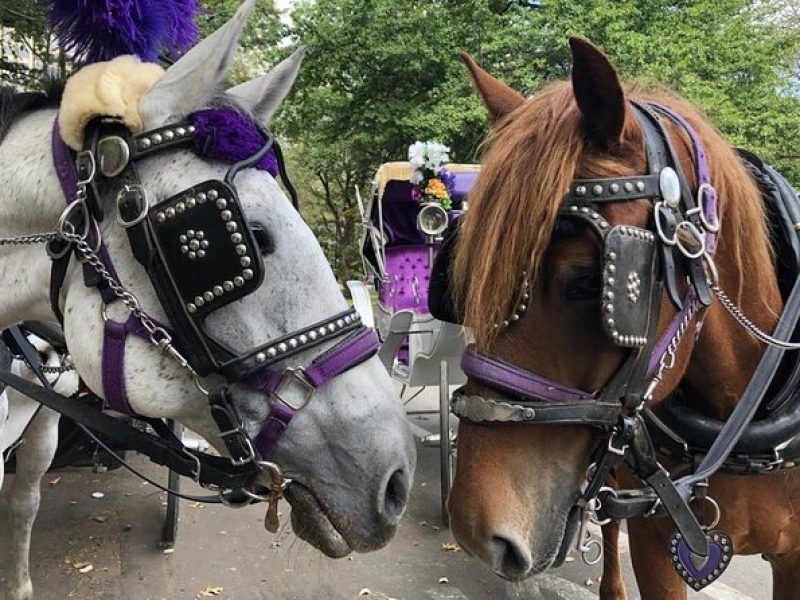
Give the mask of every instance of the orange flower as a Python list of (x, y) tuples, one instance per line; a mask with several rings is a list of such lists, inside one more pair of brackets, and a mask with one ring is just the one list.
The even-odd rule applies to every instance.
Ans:
[(432, 196), (441, 199), (447, 197), (447, 190), (445, 184), (439, 179), (434, 178), (429, 180), (425, 189), (424, 194), (428, 196)]

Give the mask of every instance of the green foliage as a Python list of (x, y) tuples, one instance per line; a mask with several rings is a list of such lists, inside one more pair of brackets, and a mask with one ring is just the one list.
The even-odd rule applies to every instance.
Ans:
[(30, 89), (36, 87), (51, 65), (56, 65), (59, 72), (54, 76), (63, 76), (66, 69), (65, 57), (55, 47), (47, 20), (47, 12), (41, 3), (29, 0), (4, 0), (0, 6), (0, 84), (9, 84), (22, 88)]
[(525, 2), (501, 0), (451, 0), (396, 2), (389, 0), (307, 0), (295, 8), (289, 33), (297, 44), (306, 45), (309, 51), (294, 93), (281, 114), (278, 129), (292, 140), (298, 162), (290, 167), (305, 179), (306, 200), (314, 207), (316, 231), (334, 253), (328, 255), (343, 280), (358, 269), (357, 238), (346, 225), (358, 219), (353, 188), (367, 189), (372, 173), (383, 161), (404, 159), (408, 145), (416, 140), (438, 140), (451, 146), (454, 161), (474, 162), (479, 143), (487, 130), (485, 111), (472, 92), (469, 78), (457, 55), (460, 50), (469, 51), (485, 68), (528, 95), (551, 79), (567, 77), (570, 69), (568, 37), (577, 33), (593, 41), (608, 53), (625, 78), (669, 86), (701, 108), (735, 145), (748, 147), (787, 172), (796, 184), (800, 184), (800, 162), (782, 157), (797, 155), (800, 138), (800, 32), (797, 9), (787, 0), (764, 2), (753, 0), (543, 0), (537, 10), (524, 7)]

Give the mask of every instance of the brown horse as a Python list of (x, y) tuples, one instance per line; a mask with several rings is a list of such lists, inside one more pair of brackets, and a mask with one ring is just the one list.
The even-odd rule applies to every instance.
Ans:
[[(743, 311), (763, 330), (772, 331), (783, 308), (760, 194), (740, 160), (717, 130), (686, 102), (669, 93), (621, 84), (616, 70), (603, 53), (583, 39), (570, 39), (573, 63), (571, 81), (555, 82), (527, 99), (465, 58), (480, 96), (490, 112), (493, 122), (480, 177), (470, 195), (470, 211), (464, 217), (450, 272), (454, 302), (475, 332), (476, 350), (574, 388), (599, 391), (622, 365), (626, 353), (603, 332), (600, 310), (600, 252), (590, 227), (565, 232), (556, 229), (560, 205), (574, 179), (635, 176), (647, 171), (643, 132), (629, 100), (658, 101), (681, 115), (697, 131), (707, 152), (712, 182), (718, 193), (721, 226), (715, 256), (721, 287), (730, 291)], [(480, 424), (461, 421), (457, 469), (449, 504), (453, 534), (465, 550), (489, 564), (498, 575), (516, 581), (538, 573), (561, 561), (574, 533), (573, 507), (600, 436), (596, 430), (584, 425)], [(711, 478), (709, 493), (721, 506), (720, 529), (730, 534), (736, 554), (762, 553), (773, 564), (775, 599), (800, 598), (800, 473), (788, 469), (777, 474), (748, 476), (718, 474)], [(674, 367), (668, 371), (651, 402), (660, 402), (679, 385), (706, 415), (724, 421), (739, 400), (765, 348), (747, 333), (715, 302), (703, 313), (704, 323), (699, 335), (685, 335), (678, 348)], [(631, 555), (642, 598), (685, 599), (687, 587), (671, 566), (667, 549), (674, 526), (670, 519), (656, 516), (629, 521)], [(603, 204), (599, 211), (606, 222), (647, 228), (652, 219), (652, 204), (640, 200)], [(667, 131), (692, 189), (696, 191), (691, 144), (682, 128), (667, 122)], [(495, 327), (513, 311), (523, 270), (533, 277), (528, 310), (512, 328)], [(616, 553), (609, 554), (600, 595), (605, 598), (625, 598)], [(512, 398), (471, 379), (465, 392), (508, 402)], [(657, 330), (660, 335), (677, 312), (664, 293)], [(617, 475), (625, 487), (642, 487), (623, 467)], [(609, 526), (606, 547), (614, 550), (617, 528)], [(677, 279), (686, 287), (685, 274)]]

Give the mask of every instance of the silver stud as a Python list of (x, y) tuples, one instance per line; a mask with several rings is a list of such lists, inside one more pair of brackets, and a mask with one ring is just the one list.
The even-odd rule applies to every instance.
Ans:
[(265, 353), (261, 352), (258, 352), (255, 357), (256, 362), (259, 363), (263, 363), (266, 361), (266, 357)]
[(350, 315), (346, 315), (344, 319), (346, 325), (347, 324), (348, 325), (352, 323), (352, 318)]
[(196, 238), (201, 240), (205, 238), (205, 234), (203, 230), (198, 230), (194, 235)]
[(503, 322), (503, 326), (506, 327), (509, 325), (509, 320), (504, 320)]
[(298, 342), (295, 338), (291, 338), (288, 342), (288, 344), (292, 349), (297, 348), (298, 344)]
[(308, 341), (308, 336), (304, 334), (301, 334), (298, 338), (300, 344), (306, 344)]
[(188, 128), (187, 127), (189, 133), (195, 133), (196, 129), (194, 125), (189, 125)]
[(185, 211), (186, 207), (184, 202), (178, 202), (175, 207), (177, 212), (179, 213), (183, 213)]
[(608, 267), (607, 266), (609, 272), (613, 274), (616, 270), (616, 266), (612, 264), (609, 264)]
[(316, 330), (320, 337), (321, 336), (325, 336), (327, 332), (326, 328), (324, 327), (320, 327)]
[(166, 219), (165, 213), (160, 211), (156, 214), (156, 221), (160, 223), (164, 223)]
[(595, 184), (592, 189), (593, 194), (597, 196), (601, 195), (603, 193), (603, 189), (602, 185), (598, 184)]
[(188, 245), (191, 250), (198, 250), (200, 246), (200, 242), (194, 239), (192, 239), (189, 243)]
[(185, 135), (186, 133), (186, 129), (183, 127), (177, 127), (175, 131), (178, 136), (180, 137)]
[(610, 276), (607, 280), (607, 285), (612, 286), (615, 284), (615, 278), (611, 277)]
[(201, 249), (196, 252), (198, 258), (202, 258), (205, 257), (206, 253), (205, 250)]
[(193, 260), (194, 259), (195, 259), (197, 255), (195, 251), (189, 251), (188, 253), (188, 257)]
[(201, 192), (197, 194), (197, 202), (200, 204), (206, 203), (205, 202), (207, 198), (206, 194), (202, 192)]
[(615, 260), (617, 257), (616, 253), (612, 251), (607, 254), (607, 258), (610, 260)]
[(218, 198), (218, 193), (216, 190), (212, 189), (208, 191), (207, 196), (209, 200), (214, 201)]
[(232, 213), (228, 210), (223, 210), (220, 214), (221, 217), (223, 221), (229, 221), (232, 217)]
[(150, 136), (150, 141), (155, 145), (160, 144), (163, 140), (162, 136), (160, 134), (156, 133)]
[(175, 135), (175, 133), (171, 130), (165, 130), (163, 134), (165, 140), (169, 141), (174, 139)]
[(517, 310), (523, 312), (527, 310), (527, 305), (525, 304), (520, 304)]
[(226, 280), (223, 284), (223, 288), (224, 290), (229, 292), (230, 291), (234, 288), (234, 285), (232, 281), (228, 280)]
[(629, 181), (624, 183), (624, 188), (626, 192), (632, 192), (633, 190), (633, 184)]
[(249, 267), (251, 263), (251, 260), (249, 256), (244, 256), (240, 258), (240, 262), (241, 266), (245, 267)]
[(516, 322), (517, 321), (519, 320), (520, 316), (518, 314), (514, 314), (513, 316), (512, 314), (511, 320)]
[(174, 218), (175, 214), (175, 209), (171, 207), (166, 209), (165, 213), (168, 219)]
[(180, 249), (183, 254), (184, 254), (188, 253), (189, 249), (187, 245), (182, 245)]
[(150, 148), (151, 144), (150, 140), (146, 138), (139, 140), (138, 145), (139, 149), (145, 150), (149, 148)]
[(341, 328), (344, 327), (345, 324), (344, 319), (339, 318), (336, 322), (337, 327)]
[(216, 204), (217, 208), (221, 210), (226, 208), (227, 206), (227, 201), (223, 198), (221, 198), (216, 201)]
[(602, 229), (606, 229), (608, 226), (608, 222), (604, 220), (600, 220), (598, 224)]
[(214, 300), (214, 296), (213, 292), (209, 291), (205, 291), (203, 294), (204, 299), (208, 302), (210, 302)]
[(277, 351), (274, 347), (270, 347), (269, 349), (268, 347), (267, 354), (268, 356), (273, 357), (277, 356)]
[(582, 196), (586, 194), (586, 187), (582, 185), (576, 187), (575, 191), (576, 195), (581, 196)]
[(588, 214), (589, 210), (589, 208), (584, 206), (580, 208), (580, 212), (583, 214)]
[(287, 351), (288, 347), (286, 343), (282, 342), (277, 345), (278, 350), (282, 353)]
[(208, 240), (202, 240), (200, 243), (201, 248), (208, 248), (210, 244)]
[(236, 244), (240, 243), (242, 240), (242, 235), (239, 233), (235, 233), (231, 235), (231, 241)]
[(215, 296), (222, 296), (224, 292), (223, 288), (219, 285), (217, 285), (212, 288), (212, 290)]
[(645, 186), (644, 182), (640, 181), (637, 181), (635, 185), (636, 185), (636, 187), (637, 191), (641, 192), (644, 191), (645, 187)]
[(607, 326), (611, 328), (613, 328), (615, 325), (615, 320), (612, 318), (608, 318), (606, 322)]
[(335, 324), (334, 323), (330, 323), (327, 327), (328, 331), (331, 333), (335, 332), (337, 328)]
[(233, 221), (228, 221), (225, 226), (227, 231), (231, 233), (236, 231), (238, 227), (237, 223)]
[(204, 299), (200, 296), (196, 296), (194, 299), (194, 303), (199, 307), (203, 306), (205, 303)]
[(191, 197), (186, 200), (186, 204), (187, 208), (191, 209), (195, 207), (196, 206), (196, 202), (195, 198)]
[(612, 304), (606, 304), (604, 308), (606, 313), (611, 314), (613, 314), (614, 310), (614, 308)]
[(237, 287), (241, 287), (243, 286), (245, 282), (243, 278), (239, 276), (235, 276), (233, 281), (235, 286)]
[(609, 191), (613, 194), (615, 194), (619, 192), (619, 185), (615, 183), (612, 183), (609, 187)]
[(312, 341), (316, 340), (318, 336), (317, 335), (316, 331), (310, 331), (308, 335), (309, 337)]
[(241, 256), (245, 255), (247, 251), (247, 247), (246, 246), (242, 244), (238, 244), (235, 248), (236, 253)]
[(574, 205), (573, 205), (569, 207), (569, 210), (574, 213), (577, 213), (578, 211), (578, 206)]
[(613, 291), (610, 290), (605, 293), (605, 295), (606, 299), (611, 300), (613, 300), (614, 299), (614, 295)]
[(193, 303), (188, 303), (186, 307), (189, 313), (195, 313), (197, 309), (196, 305)]
[(244, 279), (249, 280), (253, 278), (254, 274), (253, 270), (251, 269), (244, 269), (242, 272), (242, 277), (243, 275)]

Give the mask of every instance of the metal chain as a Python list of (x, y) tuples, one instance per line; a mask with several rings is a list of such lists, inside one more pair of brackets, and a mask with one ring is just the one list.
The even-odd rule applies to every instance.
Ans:
[(711, 288), (718, 298), (725, 309), (747, 332), (760, 341), (765, 344), (783, 349), (794, 350), (800, 349), (800, 343), (780, 340), (765, 332), (752, 322), (741, 310), (735, 303), (718, 285), (711, 286)]
[(28, 245), (42, 243), (48, 243), (61, 237), (61, 235), (57, 232), (49, 232), (47, 233), (43, 233), (26, 235), (6, 238), (0, 237), (0, 246), (7, 245)]
[(657, 387), (661, 382), (665, 373), (674, 367), (678, 347), (683, 337), (697, 312), (698, 305), (696, 300), (693, 298), (690, 300), (691, 306), (682, 319), (675, 333), (670, 340), (666, 350), (660, 358), (658, 370), (651, 380), (643, 397), (644, 402), (650, 400)]
[(137, 297), (121, 285), (109, 272), (97, 254), (82, 236), (66, 228), (59, 234), (63, 239), (75, 245), (78, 251), (96, 272), (100, 275), (117, 298), (121, 300), (130, 313), (139, 321), (148, 333), (151, 342), (176, 360), (179, 364), (190, 372), (196, 380), (197, 374), (185, 358), (172, 344), (172, 338), (164, 328), (156, 324), (142, 308)]

